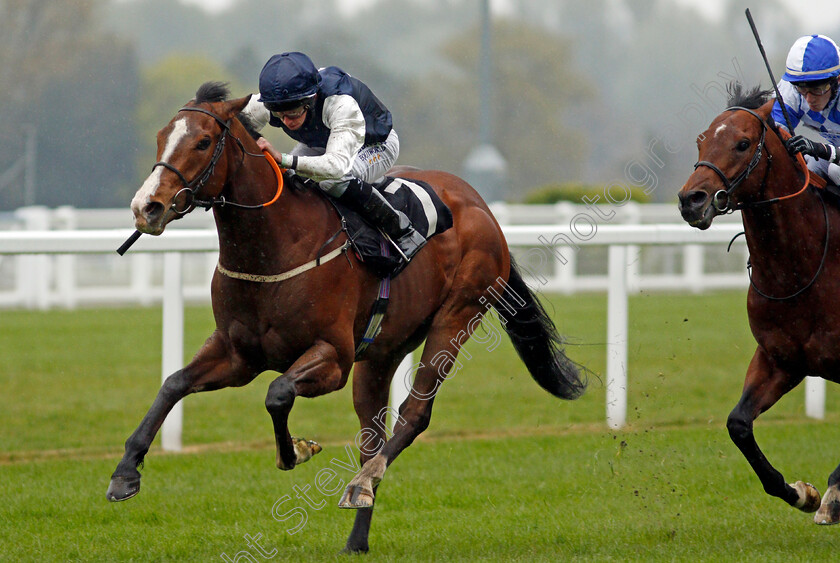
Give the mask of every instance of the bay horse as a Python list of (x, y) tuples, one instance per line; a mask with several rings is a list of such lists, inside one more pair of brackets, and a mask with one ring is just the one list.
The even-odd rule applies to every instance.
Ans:
[[(286, 423), (296, 397), (315, 397), (343, 388), (354, 366), (353, 401), (364, 438), (360, 451), (361, 469), (348, 484), (338, 506), (359, 509), (344, 550), (366, 553), (376, 489), (389, 465), (429, 424), (437, 388), (459, 367), (458, 352), (492, 306), (536, 383), (558, 398), (576, 399), (587, 386), (582, 368), (565, 355), (563, 339), (512, 261), (503, 233), (484, 201), (470, 185), (449, 173), (408, 168), (395, 169), (391, 173), (429, 183), (452, 212), (454, 226), (432, 239), (391, 284), (390, 303), (379, 334), (361, 354), (357, 355), (381, 282), (349, 248), (340, 218), (329, 201), (318, 190), (289, 187), (279, 193), (277, 164), (260, 154), (252, 132), (237, 117), (251, 96), (230, 100), (226, 85), (212, 82), (202, 85), (193, 98), (157, 133), (157, 165), (131, 201), (137, 230), (159, 236), (170, 222), (199, 205), (213, 209), (219, 240), (219, 262), (210, 287), (216, 328), (188, 365), (168, 377), (138, 428), (126, 441), (124, 455), (111, 478), (107, 498), (113, 501), (126, 500), (139, 492), (141, 463), (170, 408), (188, 394), (247, 384), (267, 369), (283, 373), (269, 384), (265, 404), (274, 428), (277, 467), (288, 471), (321, 450), (315, 442), (291, 437)], [(393, 436), (387, 437), (383, 420), (388, 411), (389, 385), (399, 362), (425, 340), (421, 360), (415, 367), (412, 391), (396, 414)]]
[(827, 490), (823, 498), (812, 484), (799, 481), (789, 485), (763, 454), (754, 438), (753, 421), (809, 375), (840, 383), (840, 263), (840, 213), (833, 195), (824, 192), (825, 182), (809, 173), (802, 156), (791, 157), (783, 144), (790, 135), (776, 126), (770, 115), (774, 102), (769, 92), (754, 88), (746, 92), (738, 83), (729, 85), (729, 106), (697, 139), (699, 158), (694, 171), (679, 193), (679, 209), (684, 220), (697, 229), (707, 229), (717, 215), (740, 209), (750, 257), (751, 275), (747, 303), (749, 323), (758, 346), (748, 367), (741, 398), (728, 417), (727, 426), (730, 436), (756, 473), (766, 492), (803, 511), (815, 513), (816, 524), (840, 523), (840, 465), (828, 478)]

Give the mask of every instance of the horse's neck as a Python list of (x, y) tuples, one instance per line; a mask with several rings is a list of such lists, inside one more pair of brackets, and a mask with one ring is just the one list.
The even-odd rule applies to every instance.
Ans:
[[(277, 274), (296, 267), (310, 260), (312, 256), (339, 227), (339, 221), (326, 200), (320, 195), (286, 185), (279, 198), (272, 205), (259, 209), (241, 209), (229, 206), (213, 209), (220, 242), (220, 261), (226, 268), (250, 273)], [(229, 180), (226, 190), (228, 200), (236, 202), (269, 202), (277, 191), (277, 179), (272, 172), (244, 170)]]
[[(822, 257), (826, 232), (823, 203), (820, 197), (809, 191), (789, 199), (743, 210), (742, 214), (751, 263), (754, 268), (754, 274), (772, 284), (774, 280), (790, 289), (791, 280), (810, 278)], [(783, 193), (795, 193), (801, 186), (802, 181), (797, 174), (787, 175), (788, 188)], [(785, 194), (776, 194), (767, 192), (767, 197), (777, 197)]]

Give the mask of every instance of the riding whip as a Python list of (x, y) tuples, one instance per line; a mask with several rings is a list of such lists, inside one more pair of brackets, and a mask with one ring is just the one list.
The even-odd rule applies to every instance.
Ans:
[(776, 96), (778, 102), (785, 119), (789, 132), (793, 134), (794, 130), (787, 112), (784, 101), (778, 89), (777, 83), (775, 79), (756, 27), (748, 7), (745, 12), (747, 18), (758, 46), (771, 80)]

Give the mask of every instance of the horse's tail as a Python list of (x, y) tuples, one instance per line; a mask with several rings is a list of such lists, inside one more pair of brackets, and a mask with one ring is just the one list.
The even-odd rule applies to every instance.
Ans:
[(511, 339), (518, 354), (537, 383), (553, 395), (563, 399), (577, 399), (585, 390), (588, 383), (581, 373), (582, 367), (567, 357), (564, 350), (564, 339), (558, 334), (554, 324), (537, 298), (523, 280), (515, 263), (511, 260), (510, 276), (500, 302), (494, 307), (502, 320), (504, 328)]

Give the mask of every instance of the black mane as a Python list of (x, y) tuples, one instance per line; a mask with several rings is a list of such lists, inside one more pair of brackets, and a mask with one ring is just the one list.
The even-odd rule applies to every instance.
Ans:
[[(209, 81), (201, 85), (198, 89), (195, 96), (195, 103), (198, 104), (208, 102), (217, 102), (229, 100), (230, 92), (227, 82)], [(240, 113), (237, 117), (243, 125), (250, 136), (256, 140), (261, 136), (249, 119)]]
[(727, 94), (729, 95), (728, 104), (729, 107), (743, 107), (749, 109), (756, 109), (760, 107), (770, 100), (772, 90), (762, 90), (759, 85), (745, 91), (743, 87), (739, 82), (731, 82), (727, 87)]
[(226, 82), (209, 81), (201, 85), (198, 89), (195, 96), (195, 102), (198, 104), (208, 102), (218, 102), (227, 100), (230, 94), (230, 91)]

